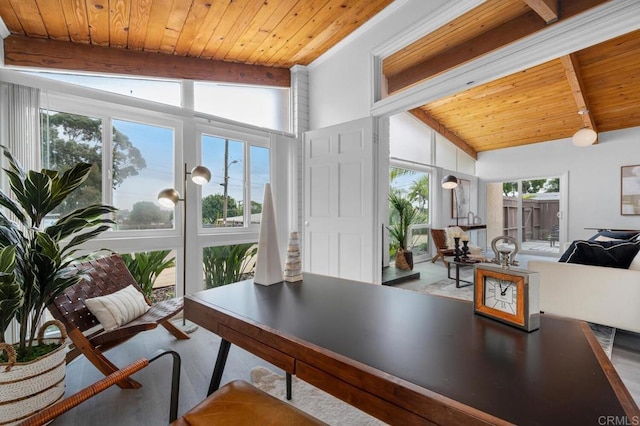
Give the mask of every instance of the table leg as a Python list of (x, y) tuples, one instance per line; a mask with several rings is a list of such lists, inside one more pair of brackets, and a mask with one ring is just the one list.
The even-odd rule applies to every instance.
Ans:
[[(473, 281), (469, 281), (460, 279), (460, 267), (463, 265), (456, 264), (456, 279), (455, 277), (456, 283), (456, 288), (460, 288), (465, 287), (472, 285), (473, 285)], [(462, 282), (469, 283), (465, 285), (460, 285), (461, 281)]]
[(222, 376), (225, 366), (231, 344), (228, 340), (222, 339), (211, 380), (207, 396), (211, 395), (214, 392), (219, 388)]
[(291, 373), (286, 372), (286, 398), (287, 400), (291, 400), (292, 398), (292, 377)]

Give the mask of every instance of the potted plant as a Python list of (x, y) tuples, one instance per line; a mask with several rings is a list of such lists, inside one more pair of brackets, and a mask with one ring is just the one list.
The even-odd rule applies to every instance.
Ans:
[(157, 302), (154, 292), (154, 285), (161, 272), (168, 268), (175, 266), (175, 257), (167, 258), (171, 250), (159, 250), (161, 251), (144, 252), (140, 252), (133, 254), (123, 253), (121, 256), (133, 278), (140, 286), (145, 296), (152, 302)]
[[(44, 328), (39, 329), (41, 318), (47, 305), (64, 290), (82, 279), (82, 275), (72, 272), (70, 264), (87, 259), (91, 253), (80, 254), (78, 246), (109, 229), (114, 222), (103, 216), (117, 210), (111, 206), (96, 204), (74, 210), (62, 216), (50, 226), (44, 226), (43, 220), (88, 178), (91, 164), (80, 163), (64, 172), (49, 170), (25, 172), (5, 147), (1, 146), (9, 166), (5, 169), (13, 199), (0, 190), (0, 233), (0, 346), (7, 354), (0, 361), (0, 424), (9, 423), (28, 416), (52, 403), (64, 394), (64, 367), (65, 351), (62, 343), (67, 334), (60, 323), (61, 343), (52, 346), (44, 344), (43, 337)], [(11, 346), (4, 341), (4, 334), (13, 318), (19, 323), (19, 340)]]
[(410, 226), (416, 222), (418, 215), (418, 210), (413, 206), (409, 200), (403, 197), (399, 193), (392, 192), (389, 197), (390, 205), (392, 209), (392, 222), (388, 228), (392, 244), (396, 248), (395, 259), (395, 264), (397, 268), (408, 270), (413, 270), (413, 257), (407, 240)]

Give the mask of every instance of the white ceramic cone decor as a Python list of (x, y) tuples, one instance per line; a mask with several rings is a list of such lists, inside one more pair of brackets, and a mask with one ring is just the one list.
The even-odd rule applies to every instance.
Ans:
[(290, 282), (295, 282), (303, 280), (302, 273), (299, 241), (297, 232), (291, 232), (290, 234), (287, 252), (287, 256), (284, 273), (284, 280)]
[(264, 190), (264, 197), (262, 209), (261, 224), (258, 245), (257, 259), (254, 279), (254, 283), (264, 285), (271, 285), (283, 281), (283, 274), (276, 229), (275, 214), (270, 184), (266, 183)]

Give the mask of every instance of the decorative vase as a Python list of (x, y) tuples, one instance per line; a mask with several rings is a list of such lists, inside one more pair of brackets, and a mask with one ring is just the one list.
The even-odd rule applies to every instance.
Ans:
[(16, 362), (16, 352), (12, 345), (0, 342), (0, 350), (4, 350), (9, 361), (5, 363), (0, 363), (0, 425), (14, 425), (63, 398), (65, 391), (66, 362), (66, 331), (64, 325), (59, 321), (53, 320), (47, 322), (40, 327), (38, 335), (38, 344), (45, 344), (44, 330), (51, 325), (56, 325), (60, 330), (60, 345), (57, 349), (30, 362)]
[(299, 241), (297, 232), (291, 232), (290, 234), (287, 252), (287, 258), (284, 273), (284, 281), (293, 282), (301, 281), (303, 278), (301, 265)]
[(264, 196), (258, 245), (254, 283), (264, 285), (270, 285), (284, 281), (278, 241), (275, 217), (275, 212), (272, 197), (270, 184), (266, 182), (264, 190)]

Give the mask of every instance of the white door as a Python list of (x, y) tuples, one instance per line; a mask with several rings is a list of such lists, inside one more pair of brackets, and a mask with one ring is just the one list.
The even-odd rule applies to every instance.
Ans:
[(376, 156), (372, 117), (305, 133), (304, 138), (304, 217), (304, 230), (303, 270), (308, 272), (375, 283), (379, 279), (375, 268), (380, 268), (380, 261), (376, 261), (376, 243), (380, 238), (379, 232), (374, 225), (376, 212), (374, 167)]

